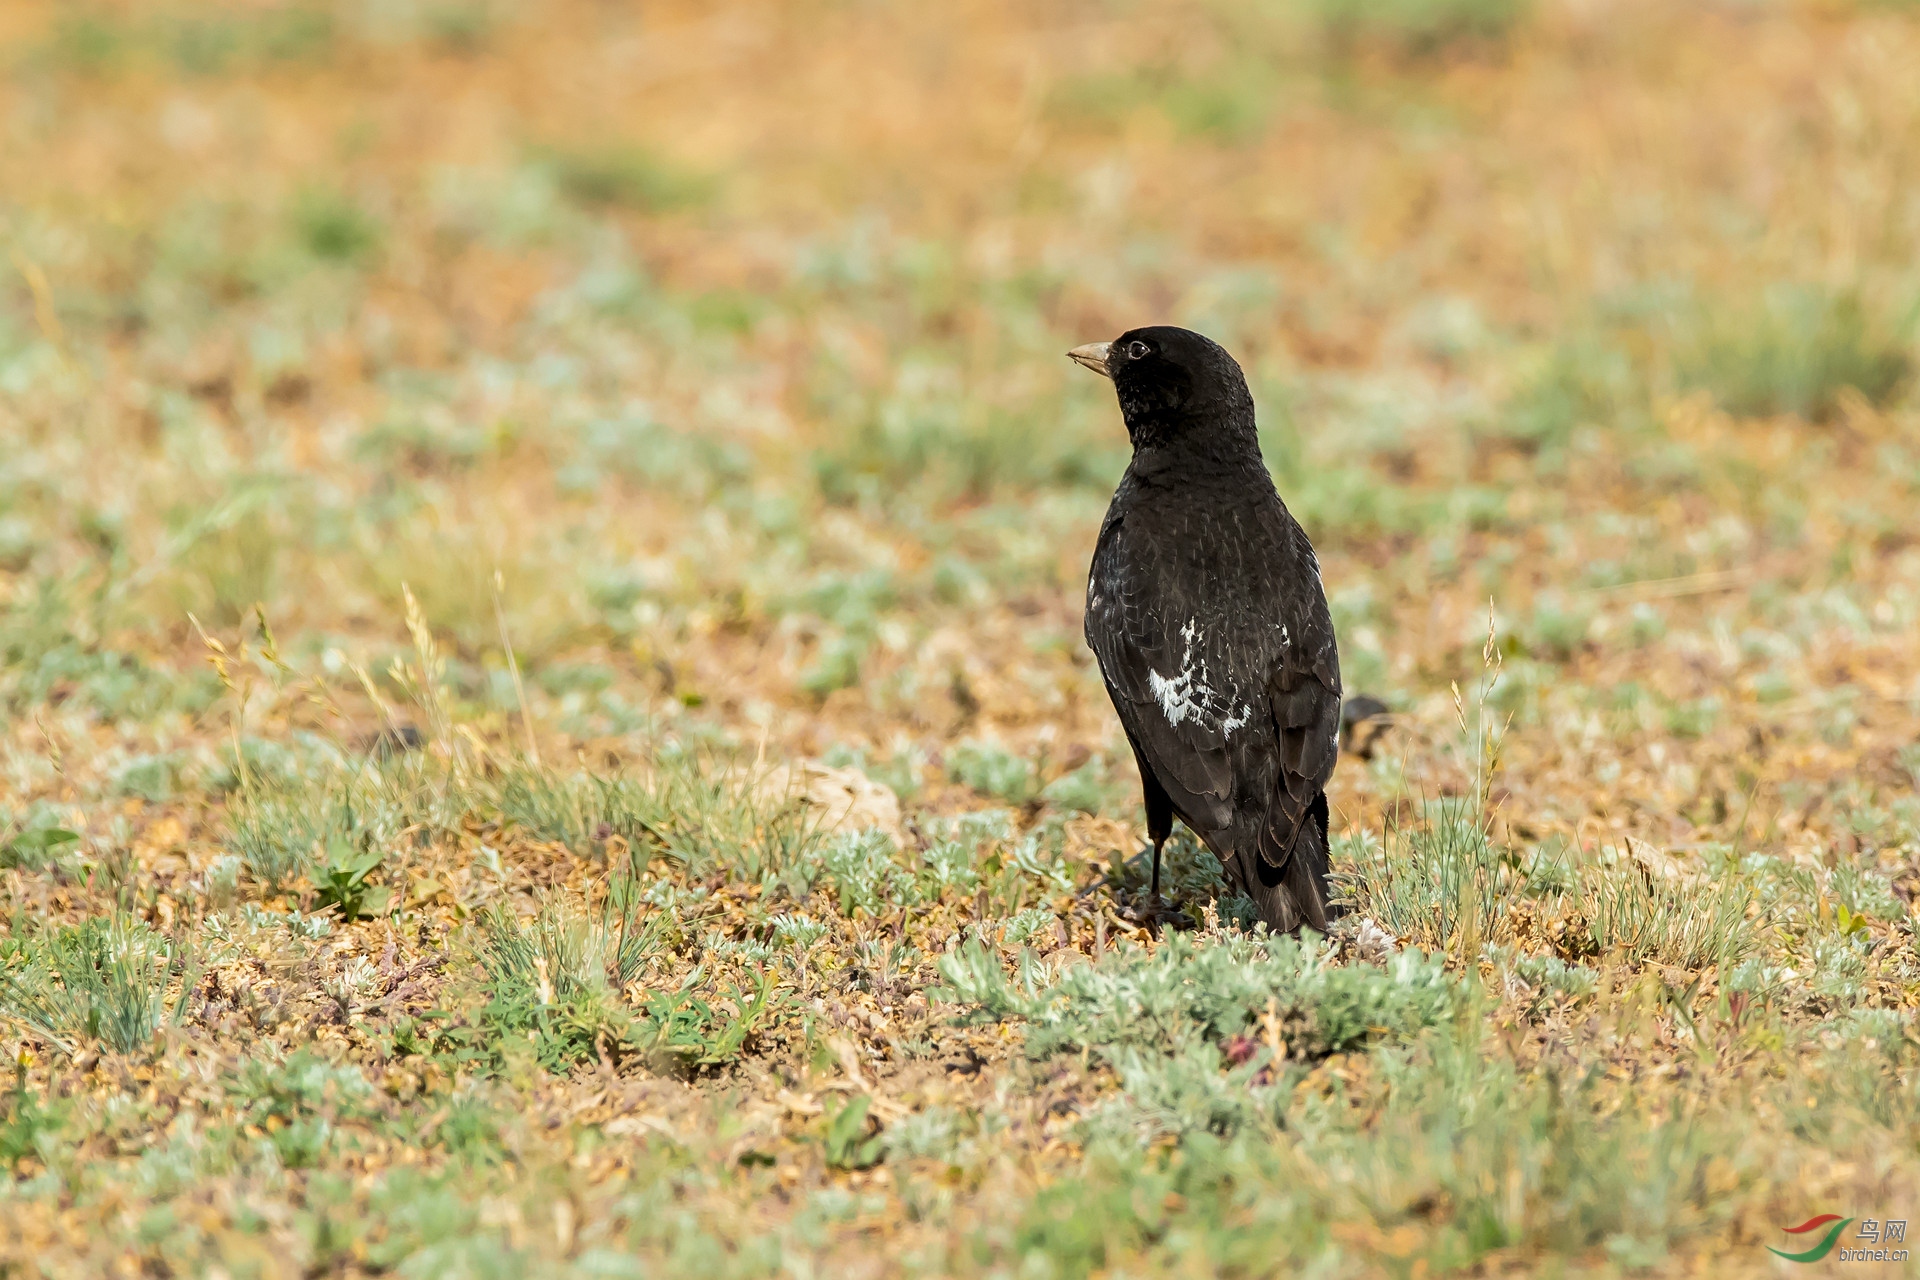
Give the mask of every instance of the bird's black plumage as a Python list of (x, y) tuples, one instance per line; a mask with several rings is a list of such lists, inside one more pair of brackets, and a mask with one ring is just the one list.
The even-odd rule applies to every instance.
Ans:
[(1160, 849), (1176, 815), (1206, 843), (1275, 931), (1327, 926), (1328, 809), (1324, 791), (1338, 755), (1341, 685), (1335, 637), (1315, 555), (1305, 534), (1282, 502), (1260, 455), (1253, 402), (1240, 367), (1226, 351), (1198, 333), (1150, 326), (1070, 354), (1113, 379), (1134, 451), (1103, 524), (1089, 574), (1085, 634), (1140, 765), (1157, 885)]

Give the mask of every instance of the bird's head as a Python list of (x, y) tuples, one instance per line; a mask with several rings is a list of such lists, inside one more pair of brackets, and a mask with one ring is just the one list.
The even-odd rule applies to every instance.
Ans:
[(1200, 334), (1170, 325), (1132, 329), (1111, 342), (1086, 344), (1067, 353), (1072, 360), (1112, 380), (1135, 448), (1203, 435), (1209, 444), (1254, 442), (1253, 403), (1241, 367), (1222, 347)]

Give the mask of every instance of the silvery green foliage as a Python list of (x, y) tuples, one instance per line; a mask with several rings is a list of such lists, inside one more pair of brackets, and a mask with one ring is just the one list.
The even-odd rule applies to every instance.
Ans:
[(1738, 964), (1758, 946), (1757, 932), (1747, 915), (1755, 896), (1749, 883), (1727, 874), (1706, 882), (1652, 877), (1632, 867), (1588, 867), (1583, 886), (1591, 940), (1596, 952), (1618, 956), (1628, 964), (1659, 963), (1691, 970)]
[(1582, 997), (1592, 994), (1597, 984), (1598, 972), (1588, 966), (1568, 963), (1557, 956), (1517, 954), (1513, 947), (1489, 944), (1482, 948), (1482, 957), (1534, 989), (1571, 997)]
[(1103, 764), (1097, 759), (1057, 778), (1042, 789), (1042, 797), (1061, 809), (1096, 814), (1114, 802), (1113, 798), (1118, 789), (1108, 785)]
[(763, 966), (772, 960), (776, 948), (771, 944), (750, 939), (740, 940), (730, 938), (718, 931), (708, 931), (702, 943), (702, 949), (709, 954), (725, 957), (737, 957), (758, 966)]
[(0, 943), (0, 1016), (24, 1026), (72, 1053), (83, 1043), (100, 1041), (115, 1052), (128, 1053), (147, 1045), (166, 1016), (165, 993), (169, 968), (174, 960), (171, 945), (142, 921), (117, 913), (110, 918), (96, 917), (75, 925), (30, 931)]
[(1386, 847), (1368, 832), (1353, 832), (1335, 840), (1334, 863), (1343, 869), (1335, 875), (1338, 890), (1395, 937), (1429, 936), (1442, 939), (1457, 936), (1464, 926), (1482, 925), (1499, 914), (1501, 903), (1515, 891), (1517, 877), (1501, 851), (1490, 842), (1478, 812), (1455, 797), (1423, 804), (1420, 822)]
[(997, 954), (990, 952), (975, 938), (949, 952), (938, 961), (939, 972), (949, 985), (934, 994), (972, 1007), (972, 1015), (990, 1020), (1025, 1015), (1030, 1003), (1015, 995), (1008, 983)]
[(1445, 1019), (1455, 1006), (1458, 990), (1439, 962), (1411, 949), (1384, 965), (1333, 966), (1331, 949), (1325, 941), (1231, 935), (1204, 944), (1179, 934), (1154, 951), (1123, 949), (1099, 964), (1073, 967), (1029, 1013), (1028, 1052), (1037, 1058), (1077, 1046), (1105, 1050), (1130, 1046), (1182, 1053), (1201, 1041), (1216, 1041), (1243, 1032), (1271, 1007), (1294, 1056), (1316, 1056), (1352, 1048), (1375, 1034), (1408, 1034)]
[(659, 879), (648, 884), (641, 896), (641, 900), (665, 913), (675, 913), (706, 897), (706, 887), (698, 885), (685, 887), (671, 880)]
[(1009, 946), (1019, 945), (1027, 942), (1038, 932), (1055, 924), (1057, 917), (1049, 908), (1035, 907), (1023, 911), (1005, 921), (1002, 927), (1002, 945)]
[(1010, 981), (998, 956), (974, 939), (939, 962), (949, 998), (974, 1006), (975, 1017), (1024, 1019), (1028, 1024), (1027, 1052), (1036, 1059), (1078, 1049), (1093, 1053), (1116, 1073), (1125, 1094), (1087, 1117), (1088, 1137), (1142, 1140), (1165, 1134), (1231, 1133), (1251, 1125), (1276, 1123), (1289, 1092), (1271, 1047), (1277, 1037), (1288, 1059), (1314, 1058), (1388, 1036), (1409, 1036), (1452, 1017), (1465, 997), (1459, 982), (1447, 976), (1439, 962), (1414, 949), (1400, 953), (1385, 965), (1332, 965), (1333, 950), (1325, 941), (1215, 933), (1200, 940), (1177, 934), (1154, 951), (1129, 948), (1054, 975), (1023, 950), (1018, 974)]
[(970, 893), (977, 889), (980, 877), (974, 862), (973, 849), (954, 841), (943, 840), (935, 843), (927, 851), (922, 864), (922, 876), (932, 887), (935, 894), (951, 889), (961, 893)]
[(1006, 847), (1005, 866), (1031, 879), (1043, 894), (1071, 894), (1075, 886), (1073, 871), (1058, 840), (1043, 840), (1040, 834), (1030, 834)]
[(1015, 832), (1012, 813), (1004, 809), (990, 809), (969, 812), (956, 815), (944, 823), (934, 822), (937, 835), (965, 846), (977, 846), (993, 841), (1011, 840)]
[(1316, 1056), (1352, 1048), (1377, 1035), (1407, 1035), (1447, 1019), (1462, 997), (1438, 960), (1410, 948), (1386, 965), (1335, 966), (1328, 943), (1284, 937), (1229, 935), (1200, 942), (1178, 934), (1153, 951), (1129, 948), (1116, 951), (1096, 963), (1071, 967), (1031, 996), (1010, 986), (997, 958), (974, 940), (939, 961), (949, 997), (995, 1019), (1019, 1015), (1029, 1024), (1028, 1053), (1037, 1059), (1072, 1049), (1093, 1049), (1118, 1064), (1124, 1051), (1182, 1054), (1244, 1032), (1270, 1011), (1293, 1056)]
[(807, 950), (827, 934), (826, 924), (812, 920), (801, 912), (775, 916), (771, 922), (775, 945), (781, 949)]
[(1598, 976), (1595, 970), (1583, 965), (1567, 963), (1556, 956), (1522, 956), (1515, 961), (1514, 971), (1531, 985), (1557, 991), (1570, 996), (1586, 996), (1594, 991)]
[(403, 834), (453, 829), (463, 817), (463, 801), (443, 786), (427, 782), (419, 760), (409, 757), (384, 765), (370, 763), (354, 768), (319, 756), (307, 772), (277, 778), (270, 776), (242, 784), (231, 808), (231, 846), (254, 878), (275, 887), (313, 870), (326, 849), (338, 847), (358, 852), (390, 851), (402, 842)]
[(1843, 860), (1831, 870), (1828, 887), (1830, 894), (1838, 904), (1846, 906), (1852, 913), (1889, 921), (1899, 920), (1907, 914), (1906, 906), (1894, 892), (1890, 881), (1873, 868), (1855, 860)]
[(1092, 1135), (1123, 1130), (1148, 1139), (1158, 1135), (1185, 1135), (1200, 1132), (1230, 1134), (1264, 1120), (1276, 1120), (1286, 1092), (1267, 1082), (1266, 1063), (1258, 1059), (1230, 1069), (1217, 1043), (1201, 1042), (1184, 1053), (1170, 1056), (1129, 1047), (1116, 1051), (1110, 1060), (1127, 1096), (1090, 1118), (1088, 1128)]
[(947, 754), (947, 769), (951, 778), (983, 794), (1018, 804), (1031, 799), (1037, 792), (1035, 771), (1031, 763), (992, 741), (968, 740), (955, 745)]
[(947, 1160), (955, 1155), (965, 1141), (966, 1118), (954, 1109), (941, 1106), (931, 1106), (888, 1125), (882, 1136), (888, 1156), (905, 1159), (926, 1158)]
[(825, 877), (837, 894), (841, 914), (849, 916), (859, 909), (875, 916), (894, 904), (915, 901), (918, 896), (913, 878), (895, 859), (895, 848), (892, 838), (879, 829), (842, 834), (831, 841), (820, 855)]
[(1015, 902), (1054, 898), (1075, 891), (1075, 869), (1066, 856), (1058, 824), (1045, 824), (1024, 835), (1016, 835), (1011, 814), (1004, 810), (987, 810), (927, 821), (926, 830), (932, 841), (918, 868), (918, 894), (931, 900), (948, 891), (967, 893), (984, 886), (998, 899)]
[(1859, 933), (1816, 933), (1809, 936), (1803, 955), (1806, 968), (1802, 975), (1812, 994), (1834, 1006), (1850, 1007), (1863, 999), (1868, 976), (1868, 955), (1873, 945), (1872, 938), (1863, 931)]

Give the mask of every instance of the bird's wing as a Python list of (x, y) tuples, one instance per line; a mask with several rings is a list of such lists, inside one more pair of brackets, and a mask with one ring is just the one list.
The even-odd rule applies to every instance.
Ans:
[(1199, 610), (1182, 610), (1180, 600), (1168, 598), (1168, 579), (1146, 539), (1125, 539), (1123, 519), (1111, 519), (1103, 529), (1090, 574), (1085, 630), (1118, 714), (1143, 765), (1149, 767), (1182, 818), (1204, 833), (1226, 829), (1233, 823), (1236, 774), (1231, 748), (1236, 733), (1262, 731), (1259, 711), (1231, 702), (1228, 672), (1199, 629)]
[(1341, 686), (1334, 634), (1323, 603), (1289, 625), (1290, 642), (1279, 651), (1268, 682), (1268, 699), (1277, 747), (1278, 769), (1267, 819), (1262, 825), (1258, 848), (1262, 861), (1277, 869), (1288, 865), (1305, 824), (1316, 820), (1313, 812), (1333, 772), (1338, 753), (1341, 706)]

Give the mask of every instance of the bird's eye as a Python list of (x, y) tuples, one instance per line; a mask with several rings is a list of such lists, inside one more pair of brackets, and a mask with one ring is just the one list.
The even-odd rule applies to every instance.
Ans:
[(1149, 345), (1141, 340), (1134, 340), (1127, 346), (1127, 354), (1130, 359), (1141, 359), (1151, 352)]

